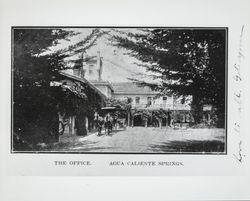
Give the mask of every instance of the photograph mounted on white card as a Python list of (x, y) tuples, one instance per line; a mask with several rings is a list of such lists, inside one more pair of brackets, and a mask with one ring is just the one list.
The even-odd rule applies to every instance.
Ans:
[(12, 28), (12, 114), (11, 153), (56, 153), (137, 154), (227, 154), (227, 147), (227, 39), (228, 29), (224, 27), (72, 27), (27, 27), (17, 26)]

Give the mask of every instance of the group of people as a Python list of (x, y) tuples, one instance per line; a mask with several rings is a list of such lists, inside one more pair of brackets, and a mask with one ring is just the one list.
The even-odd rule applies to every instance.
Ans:
[(97, 114), (96, 116), (95, 114), (94, 124), (95, 122), (95, 127), (96, 127), (98, 131), (98, 135), (101, 135), (102, 129), (104, 128), (105, 135), (110, 135), (111, 131), (112, 133), (113, 128), (116, 124), (116, 119), (114, 118), (108, 113), (105, 117), (101, 117), (101, 116)]

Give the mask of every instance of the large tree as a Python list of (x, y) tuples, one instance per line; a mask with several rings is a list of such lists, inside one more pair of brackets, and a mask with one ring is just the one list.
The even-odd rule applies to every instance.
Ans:
[[(82, 112), (82, 110), (92, 108), (91, 104), (86, 108), (86, 101), (92, 103), (96, 103), (90, 95), (88, 98), (69, 90), (57, 87), (51, 87), (51, 81), (58, 81), (63, 78), (59, 72), (72, 67), (79, 68), (79, 60), (77, 55), (94, 45), (97, 39), (103, 34), (101, 30), (95, 29), (86, 37), (81, 41), (73, 45), (65, 47), (57, 51), (54, 47), (63, 41), (67, 40), (78, 33), (61, 29), (31, 29), (15, 28), (13, 31), (13, 87), (14, 131), (14, 139), (21, 139), (21, 141), (26, 141), (30, 144), (48, 140), (48, 135), (57, 133), (58, 123), (53, 124), (58, 117), (57, 113), (62, 110), (67, 113)], [(84, 87), (84, 93), (91, 93), (89, 88)], [(75, 63), (75, 65), (70, 65), (70, 63)], [(15, 146), (17, 150), (19, 148)]]
[(179, 96), (184, 95), (191, 95), (193, 98), (192, 105), (195, 121), (199, 122), (201, 118), (202, 108), (203, 104), (211, 104), (219, 117), (218, 125), (223, 127), (225, 114), (225, 80), (226, 32), (224, 29), (218, 30), (212, 29), (208, 30), (202, 29), (157, 29), (143, 29), (133, 33), (120, 32), (113, 35), (112, 40), (116, 46), (124, 48), (128, 50), (128, 54), (136, 58), (140, 61), (137, 65), (146, 68), (147, 71), (151, 72), (155, 82), (150, 82), (143, 80), (134, 80), (137, 84), (150, 86), (152, 89), (157, 90), (162, 94), (171, 93)]

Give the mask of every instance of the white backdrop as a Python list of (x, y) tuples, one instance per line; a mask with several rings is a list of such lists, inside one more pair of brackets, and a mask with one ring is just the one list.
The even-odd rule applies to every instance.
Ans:
[[(0, 0), (0, 25), (1, 105), (0, 172), (0, 200), (6, 201), (13, 200), (31, 201), (36, 200), (47, 201), (64, 200), (168, 200), (181, 199), (187, 200), (232, 199), (250, 199), (250, 194), (247, 190), (249, 183), (249, 160), (250, 150), (249, 123), (250, 114), (248, 102), (249, 98), (250, 30), (250, 1), (203, 0), (176, 0), (134, 1), (130, 0), (124, 1), (112, 0), (100, 1), (70, 0), (72, 1), (54, 0), (33, 1), (29, 0)], [(108, 155), (48, 154), (10, 154), (11, 86), (11, 26), (153, 26), (176, 27), (229, 27), (228, 50), (228, 144), (228, 155)], [(181, 161), (185, 165), (180, 167), (109, 167), (109, 161), (129, 161), (141, 160), (146, 161)], [(54, 165), (55, 160), (73, 161), (78, 160), (91, 160), (92, 166), (65, 166), (59, 167)], [(239, 64), (242, 81), (239, 85), (233, 77), (239, 72), (234, 69), (234, 64)], [(235, 100), (235, 94), (241, 89), (241, 112), (237, 111), (239, 107)], [(242, 142), (242, 163), (236, 160), (234, 155), (238, 156), (240, 142)], [(240, 134), (236, 133), (234, 127), (236, 123), (240, 124)], [(105, 175), (100, 177), (85, 177), (90, 175)], [(239, 52), (244, 55), (239, 62)], [(243, 35), (241, 34), (244, 25)]]

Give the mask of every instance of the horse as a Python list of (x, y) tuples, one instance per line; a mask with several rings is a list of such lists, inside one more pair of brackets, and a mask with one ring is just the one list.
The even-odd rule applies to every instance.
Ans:
[(107, 134), (108, 136), (111, 132), (113, 127), (112, 120), (110, 117), (106, 117), (104, 123), (105, 135), (107, 130)]
[(98, 131), (98, 135), (101, 135), (102, 125), (103, 125), (103, 121), (101, 117), (100, 117), (96, 119), (95, 120), (95, 127), (96, 127)]

